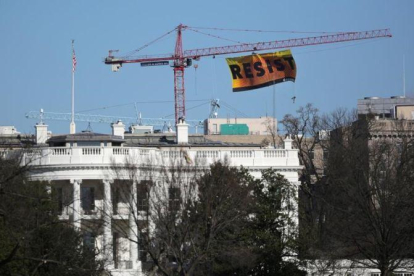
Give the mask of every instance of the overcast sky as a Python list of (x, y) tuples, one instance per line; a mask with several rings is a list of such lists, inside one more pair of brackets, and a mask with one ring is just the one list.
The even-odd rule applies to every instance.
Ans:
[[(284, 83), (276, 86), (276, 115), (279, 120), (287, 113), (293, 113), (300, 106), (310, 102), (326, 113), (338, 107), (355, 108), (358, 99), (368, 96), (388, 97), (403, 94), (403, 56), (405, 56), (407, 96), (414, 96), (414, 1), (409, 0), (335, 1), (216, 1), (93, 1), (39, 1), (0, 0), (0, 54), (2, 62), (0, 68), (0, 125), (15, 125), (20, 132), (33, 133), (36, 121), (25, 119), (25, 112), (42, 108), (47, 112), (69, 113), (71, 109), (71, 40), (75, 38), (75, 47), (78, 64), (75, 77), (76, 111), (91, 114), (122, 116), (135, 116), (134, 102), (138, 102), (137, 106), (143, 117), (156, 118), (167, 116), (172, 119), (174, 114), (173, 71), (169, 66), (145, 68), (137, 64), (128, 64), (115, 74), (102, 62), (110, 49), (119, 49), (122, 55), (142, 46), (171, 30), (181, 23), (194, 27), (208, 27), (232, 29), (249, 29), (273, 31), (319, 32), (356, 31), (390, 28), (393, 38), (295, 48), (291, 49), (298, 69), (296, 83)], [(224, 103), (219, 111), (219, 117), (241, 117), (242, 113), (252, 117), (272, 115), (272, 86), (247, 92), (233, 93), (231, 87), (231, 77), (224, 58), (230, 56), (205, 57), (196, 63), (198, 68), (188, 68), (185, 75), (188, 119), (206, 119), (209, 113), (208, 99), (218, 98)], [(264, 33), (203, 30), (203, 32), (240, 42), (256, 42), (319, 35), (319, 33)], [(183, 37), (183, 49), (188, 49), (235, 44), (229, 41), (185, 30)], [(143, 51), (139, 54), (166, 54), (174, 52), (175, 32)], [(46, 121), (53, 133), (69, 133), (69, 122)], [(104, 124), (92, 124), (93, 131), (110, 133), (110, 126)], [(86, 129), (87, 122), (77, 122), (77, 131)], [(297, 99), (295, 104), (291, 99), (294, 95)], [(235, 115), (234, 108), (241, 112)]]

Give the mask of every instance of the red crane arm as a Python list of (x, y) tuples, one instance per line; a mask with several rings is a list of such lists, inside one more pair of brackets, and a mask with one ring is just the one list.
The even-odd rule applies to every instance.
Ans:
[(382, 30), (377, 30), (358, 32), (350, 32), (327, 35), (303, 38), (292, 39), (253, 43), (235, 45), (189, 50), (184, 51), (184, 58), (197, 58), (205, 56), (220, 55), (225, 54), (238, 53), (267, 50), (285, 48), (289, 48), (314, 45), (334, 43), (350, 41), (369, 39), (384, 37), (393, 37), (388, 29), (380, 29)]
[(105, 64), (126, 63), (134, 63), (158, 61), (174, 60), (178, 58), (190, 58), (197, 59), (201, 57), (208, 56), (247, 52), (296, 47), (334, 43), (370, 39), (385, 37), (393, 37), (389, 29), (379, 29), (381, 30), (376, 30), (357, 32), (350, 32), (327, 35), (302, 38), (272, 41), (266, 42), (251, 43), (217, 47), (203, 48), (199, 49), (185, 50), (181, 57), (171, 54), (151, 56), (129, 57), (122, 57), (116, 58), (112, 56), (108, 56), (105, 60)]
[(119, 57), (109, 56), (104, 60), (105, 64), (109, 64), (130, 63), (139, 63), (144, 62), (161, 61), (174, 60), (175, 58), (173, 54), (169, 54), (171, 55), (148, 55), (130, 58), (128, 57)]

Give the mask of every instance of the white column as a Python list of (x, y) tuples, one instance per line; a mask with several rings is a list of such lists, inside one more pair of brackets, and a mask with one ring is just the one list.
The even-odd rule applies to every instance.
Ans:
[(107, 260), (107, 268), (113, 268), (114, 262), (112, 251), (113, 247), (112, 224), (112, 209), (111, 190), (111, 186), (112, 180), (105, 179), (103, 182), (104, 191), (103, 204), (103, 218), (104, 222), (103, 226), (104, 246), (104, 253)]
[(47, 127), (49, 126), (42, 123), (38, 123), (40, 124), (36, 124), (35, 128), (36, 144), (45, 144), (48, 138), (47, 133)]
[(81, 226), (81, 215), (80, 196), (80, 186), (83, 180), (79, 179), (71, 179), (70, 181), (73, 185), (73, 200), (72, 204), (73, 216), (73, 223), (74, 227), (76, 230), (80, 230)]
[(130, 202), (129, 225), (129, 229), (130, 251), (130, 259), (132, 262), (133, 269), (139, 269), (139, 271), (141, 267), (141, 263), (138, 259), (138, 239), (139, 235), (137, 222), (138, 222), (137, 198), (137, 184), (135, 181), (131, 184), (130, 195)]
[(293, 140), (289, 137), (291, 136), (289, 136), (285, 138), (284, 141), (284, 149), (288, 149), (288, 150), (292, 149), (292, 144)]
[(111, 125), (112, 129), (112, 135), (117, 136), (121, 136), (123, 140), (124, 139), (125, 127), (125, 126), (120, 119), (116, 123), (112, 123)]
[(184, 119), (180, 120), (179, 121), (176, 125), (176, 130), (177, 144), (188, 144), (188, 129), (189, 125), (185, 123)]

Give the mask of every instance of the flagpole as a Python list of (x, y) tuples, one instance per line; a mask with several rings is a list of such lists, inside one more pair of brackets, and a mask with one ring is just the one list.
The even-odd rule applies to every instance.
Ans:
[(406, 90), (405, 75), (405, 55), (403, 55), (403, 87), (404, 99), (406, 96)]
[(74, 48), (74, 40), (72, 40), (72, 84), (71, 103), (71, 117), (70, 130), (70, 134), (75, 134), (76, 132), (76, 126), (74, 120), (74, 87), (75, 81), (74, 77), (76, 62), (76, 60)]
[(273, 138), (274, 148), (276, 148), (276, 87), (277, 86), (273, 85), (273, 120), (273, 127), (272, 125), (273, 131)]

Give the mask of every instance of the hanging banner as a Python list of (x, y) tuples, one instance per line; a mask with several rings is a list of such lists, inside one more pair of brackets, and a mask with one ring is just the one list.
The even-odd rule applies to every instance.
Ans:
[(296, 75), (296, 65), (290, 50), (286, 50), (273, 53), (257, 54), (233, 58), (225, 58), (229, 67), (232, 78), (232, 84), (233, 92), (238, 92), (256, 89), (287, 81), (295, 81)]

